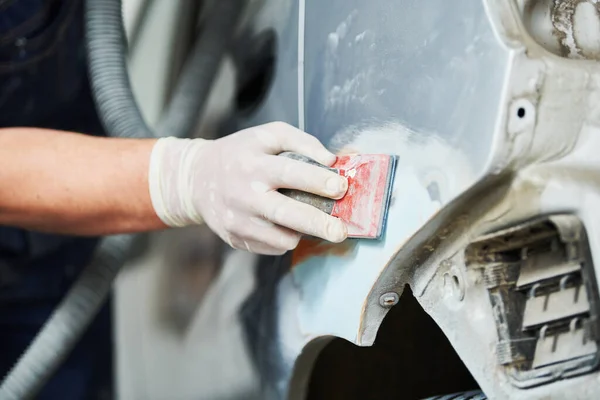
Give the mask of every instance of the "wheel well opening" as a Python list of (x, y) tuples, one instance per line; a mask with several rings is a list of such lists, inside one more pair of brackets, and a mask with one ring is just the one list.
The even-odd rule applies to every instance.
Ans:
[(318, 400), (384, 398), (421, 399), (433, 396), (479, 389), (478, 385), (441, 330), (433, 320), (421, 307), (407, 285), (398, 304), (391, 308), (381, 326), (373, 347), (361, 348), (341, 339), (335, 339), (325, 347), (316, 360), (309, 383), (307, 400)]

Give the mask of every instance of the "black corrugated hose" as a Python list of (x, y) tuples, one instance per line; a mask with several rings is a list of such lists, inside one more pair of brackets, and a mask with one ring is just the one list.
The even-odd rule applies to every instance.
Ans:
[[(108, 136), (138, 138), (165, 136), (191, 137), (207, 101), (212, 85), (241, 17), (246, 0), (217, 0), (212, 2), (212, 8), (183, 71), (173, 97), (156, 133), (149, 128), (143, 118), (131, 89), (127, 67), (127, 45), (122, 16), (121, 0), (86, 0), (86, 30), (90, 73), (95, 101), (100, 116)], [(33, 399), (69, 354), (108, 297), (113, 281), (127, 257), (128, 250), (134, 239), (133, 235), (114, 235), (103, 239), (91, 263), (85, 269), (32, 343), (7, 376), (0, 387), (0, 400)]]

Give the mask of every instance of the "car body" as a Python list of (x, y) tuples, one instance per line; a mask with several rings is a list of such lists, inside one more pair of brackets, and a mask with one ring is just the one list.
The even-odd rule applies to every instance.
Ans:
[[(599, 6), (596, 1), (390, 0), (257, 0), (235, 53), (240, 73), (235, 129), (282, 119), (313, 134), (334, 151), (397, 154), (399, 159), (385, 236), (381, 241), (350, 241), (340, 245), (305, 243), (291, 255), (279, 258), (262, 257), (257, 273), (258, 285), (242, 312), (250, 346), (263, 383), (265, 398), (304, 398), (319, 353), (336, 337), (362, 347), (373, 345), (383, 320), (408, 285), (419, 305), (432, 317), (488, 398), (498, 399), (589, 399), (600, 391), (598, 375), (597, 270), (594, 260), (600, 250), (600, 159), (595, 155), (600, 145), (600, 31)], [(414, 379), (409, 373), (396, 379)]]

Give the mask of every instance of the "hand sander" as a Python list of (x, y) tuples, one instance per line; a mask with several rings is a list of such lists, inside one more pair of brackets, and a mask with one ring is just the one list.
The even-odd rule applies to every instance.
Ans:
[(339, 218), (347, 224), (349, 238), (373, 239), (380, 239), (384, 231), (398, 157), (393, 155), (375, 154), (359, 154), (339, 156), (332, 167), (325, 166), (309, 158), (295, 153), (285, 152), (280, 155), (328, 169), (347, 178), (348, 182), (348, 189), (346, 194), (342, 199), (334, 200), (298, 190), (281, 189), (280, 192), (291, 198), (313, 206), (332, 216)]

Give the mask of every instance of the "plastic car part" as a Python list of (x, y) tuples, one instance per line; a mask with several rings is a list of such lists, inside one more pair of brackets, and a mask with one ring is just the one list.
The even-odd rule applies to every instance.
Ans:
[(568, 215), (557, 215), (532, 221), (486, 235), (473, 242), (466, 250), (466, 260), (470, 268), (480, 271), (489, 294), (499, 339), (496, 350), (497, 358), (514, 385), (523, 388), (549, 383), (561, 379), (591, 372), (599, 365), (599, 305), (598, 290), (585, 229), (577, 217)]

